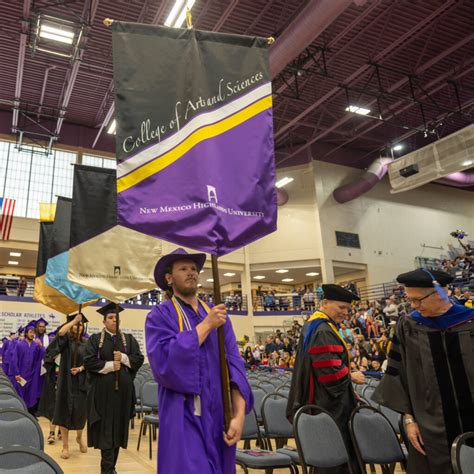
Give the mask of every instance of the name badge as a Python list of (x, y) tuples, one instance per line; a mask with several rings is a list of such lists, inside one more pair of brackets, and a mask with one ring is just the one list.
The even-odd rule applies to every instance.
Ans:
[(197, 416), (201, 416), (201, 399), (199, 395), (194, 395), (194, 415)]

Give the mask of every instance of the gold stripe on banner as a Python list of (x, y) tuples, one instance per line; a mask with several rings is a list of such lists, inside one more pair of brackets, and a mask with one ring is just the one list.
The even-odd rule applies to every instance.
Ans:
[[(69, 314), (78, 310), (78, 304), (61, 293), (57, 290), (47, 285), (45, 281), (46, 275), (44, 274), (35, 279), (34, 293), (33, 298), (34, 300), (47, 306), (64, 314)], [(83, 307), (88, 306), (97, 300), (95, 300), (81, 304)]]
[(265, 97), (233, 115), (221, 121), (202, 128), (197, 130), (175, 148), (160, 156), (133, 172), (117, 180), (117, 192), (122, 192), (130, 188), (162, 170), (176, 161), (183, 156), (190, 150), (199, 143), (222, 134), (257, 115), (263, 111), (272, 107), (272, 95)]

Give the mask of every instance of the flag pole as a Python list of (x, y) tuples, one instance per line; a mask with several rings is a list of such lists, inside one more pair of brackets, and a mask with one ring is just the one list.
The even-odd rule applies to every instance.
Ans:
[[(115, 347), (115, 351), (119, 351), (120, 323), (119, 308), (119, 304), (115, 302), (116, 316), (116, 330)], [(115, 391), (119, 391), (119, 380), (120, 370), (115, 372)]]
[[(227, 432), (229, 427), (232, 416), (229, 373), (225, 349), (224, 334), (224, 327), (222, 326), (217, 329), (218, 339), (219, 355), (221, 378), (221, 385), (224, 413), (224, 424), (225, 432)], [(222, 303), (219, 278), (217, 256), (211, 254), (214, 295), (214, 303), (217, 305)]]

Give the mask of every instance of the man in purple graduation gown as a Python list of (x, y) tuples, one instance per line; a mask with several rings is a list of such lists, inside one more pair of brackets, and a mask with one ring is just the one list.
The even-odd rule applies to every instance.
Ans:
[[(147, 354), (155, 378), (159, 385), (159, 409), (160, 425), (158, 445), (158, 473), (163, 474), (197, 473), (202, 474), (229, 474), (235, 472), (235, 449), (241, 435), (245, 416), (252, 408), (253, 400), (251, 390), (246, 379), (244, 363), (239, 353), (231, 323), (227, 317), (224, 304), (210, 308), (197, 298), (198, 277), (206, 258), (205, 254), (188, 254), (184, 249), (178, 249), (172, 253), (161, 258), (155, 267), (155, 279), (159, 287), (166, 291), (171, 291), (173, 296), (153, 309), (148, 315), (145, 326)], [(224, 422), (217, 331), (220, 326), (224, 326), (225, 342), (231, 387), (233, 415), (228, 432), (223, 434)]]
[[(17, 343), (15, 349), (15, 353), (10, 371), (14, 373), (17, 384), (17, 390), (19, 394), (23, 399), (30, 413), (35, 413), (37, 403), (41, 395), (42, 384), (40, 374), (42, 359), (45, 351), (35, 339), (35, 332), (36, 322), (32, 321), (25, 327), (25, 338)], [(22, 385), (23, 380), (27, 383)]]

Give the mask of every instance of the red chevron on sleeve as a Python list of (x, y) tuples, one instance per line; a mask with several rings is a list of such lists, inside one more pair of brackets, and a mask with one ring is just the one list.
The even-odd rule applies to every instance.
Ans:
[(324, 383), (333, 382), (338, 380), (347, 375), (349, 371), (348, 367), (347, 366), (332, 374), (318, 376), (318, 381), (322, 383)]
[(342, 364), (342, 360), (340, 359), (329, 359), (327, 360), (322, 360), (314, 361), (311, 365), (316, 368), (335, 367), (343, 365)]
[(309, 354), (320, 354), (329, 352), (342, 353), (344, 349), (342, 345), (326, 345), (322, 346), (318, 346), (312, 347), (308, 350)]

